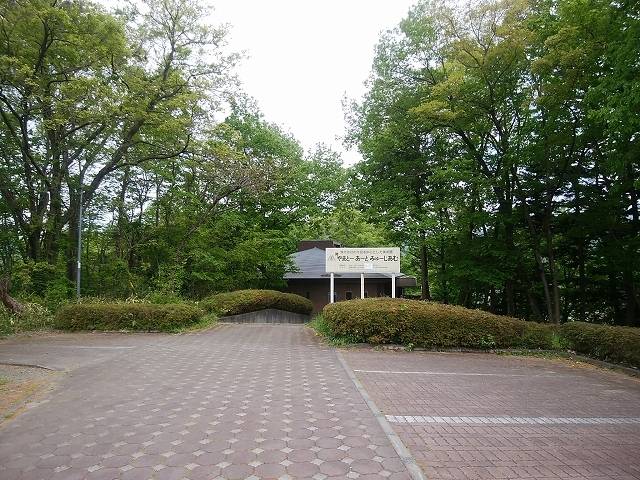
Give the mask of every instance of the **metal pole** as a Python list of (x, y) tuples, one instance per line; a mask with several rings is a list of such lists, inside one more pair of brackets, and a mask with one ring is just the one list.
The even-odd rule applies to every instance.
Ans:
[(396, 275), (394, 274), (392, 274), (392, 298), (396, 298)]
[(334, 303), (334, 273), (330, 273), (330, 303)]
[(364, 299), (365, 297), (365, 292), (364, 287), (365, 289), (365, 284), (364, 273), (361, 273), (361, 299)]
[(81, 288), (81, 264), (82, 242), (82, 217), (83, 213), (82, 209), (83, 195), (83, 189), (81, 184), (80, 188), (79, 203), (78, 230), (77, 260), (76, 290), (77, 296), (77, 301), (80, 302)]

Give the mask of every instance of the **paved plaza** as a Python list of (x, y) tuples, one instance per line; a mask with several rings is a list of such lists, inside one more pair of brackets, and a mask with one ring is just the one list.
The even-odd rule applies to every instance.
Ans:
[(531, 479), (616, 480), (640, 478), (640, 381), (627, 375), (610, 372), (586, 365), (578, 366), (565, 361), (489, 354), (455, 353), (383, 352), (353, 350), (343, 353), (355, 373), (418, 462), (428, 479)]
[(221, 325), (209, 331), (179, 335), (149, 334), (62, 334), (0, 340), (0, 362), (35, 364), (66, 372), (56, 376), (57, 387), (19, 415), (0, 426), (0, 476), (1, 480), (56, 479), (320, 479), (331, 478), (396, 479), (568, 478), (575, 479), (640, 479), (640, 383), (634, 378), (589, 367), (575, 367), (565, 362), (484, 354), (449, 354), (379, 351), (367, 349), (336, 350), (321, 343), (308, 327), (296, 325)]

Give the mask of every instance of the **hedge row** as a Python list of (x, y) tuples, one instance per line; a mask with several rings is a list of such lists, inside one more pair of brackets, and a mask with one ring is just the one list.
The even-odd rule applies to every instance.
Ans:
[(383, 298), (346, 301), (328, 305), (323, 309), (323, 317), (332, 337), (346, 338), (354, 342), (365, 342), (373, 344), (400, 344), (426, 348), (515, 348), (550, 349), (566, 348), (587, 356), (640, 368), (640, 329), (636, 328), (589, 324), (581, 322), (571, 322), (558, 326), (526, 321), (462, 307), (422, 301)]
[(560, 329), (560, 334), (571, 350), (602, 360), (620, 363), (640, 368), (640, 329), (631, 327), (610, 326), (580, 322), (570, 322), (562, 325)]
[(496, 315), (480, 310), (472, 310), (462, 307), (422, 301), (398, 299), (379, 298), (346, 301), (327, 305), (323, 311), (323, 315), (334, 335), (349, 337), (358, 341), (376, 344), (394, 343), (426, 348), (440, 347), (445, 348), (506, 348), (513, 347), (550, 349), (554, 342), (554, 330), (547, 325)]
[(174, 331), (194, 324), (205, 314), (201, 309), (185, 304), (145, 304), (103, 303), (101, 304), (77, 304), (64, 306), (57, 313), (55, 319), (55, 328), (69, 330), (101, 330)]
[(271, 290), (239, 290), (237, 291), (218, 294), (207, 298), (199, 303), (206, 310), (221, 316), (226, 316), (242, 314), (271, 308), (295, 313), (306, 314), (310, 314), (313, 308), (313, 305), (310, 300), (298, 295)]

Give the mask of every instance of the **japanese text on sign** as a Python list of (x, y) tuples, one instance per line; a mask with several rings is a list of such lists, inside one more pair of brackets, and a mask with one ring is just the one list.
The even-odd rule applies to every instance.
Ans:
[(397, 247), (387, 247), (383, 248), (326, 248), (326, 271), (329, 273), (391, 273), (396, 274), (400, 273), (400, 249)]

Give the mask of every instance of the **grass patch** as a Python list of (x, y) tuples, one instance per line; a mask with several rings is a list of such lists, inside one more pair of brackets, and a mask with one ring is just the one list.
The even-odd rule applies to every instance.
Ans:
[(196, 323), (189, 326), (178, 328), (175, 330), (168, 332), (171, 333), (185, 333), (201, 331), (206, 330), (214, 326), (218, 323), (218, 315), (211, 313), (203, 315)]
[(569, 359), (572, 355), (564, 351), (544, 350), (513, 349), (507, 349), (505, 350), (497, 350), (493, 352), (498, 355), (505, 356), (520, 356), (533, 357), (547, 359)]
[(10, 335), (16, 333), (51, 330), (54, 326), (54, 318), (51, 312), (45, 307), (36, 303), (23, 303), (24, 311), (18, 314), (12, 314), (6, 310), (3, 306), (0, 306), (0, 336)]
[(25, 402), (32, 396), (40, 393), (51, 381), (57, 375), (52, 372), (36, 368), (5, 365), (0, 365), (0, 424), (3, 419), (8, 419), (21, 411), (25, 406)]

